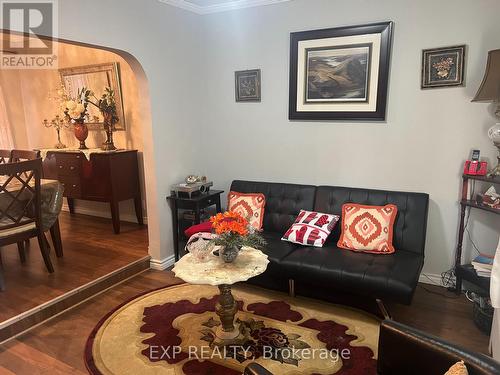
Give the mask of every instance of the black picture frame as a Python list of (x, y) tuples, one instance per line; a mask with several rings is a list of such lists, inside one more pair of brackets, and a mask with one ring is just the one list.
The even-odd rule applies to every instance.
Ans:
[[(236, 102), (261, 102), (261, 69), (251, 69), (253, 70), (235, 71), (235, 98)], [(251, 86), (249, 91), (248, 88), (242, 87), (242, 82), (246, 82), (250, 86)]]
[[(457, 46), (442, 47), (422, 50), (421, 89), (428, 89), (444, 87), (463, 86), (465, 85), (466, 56), (466, 45), (455, 45)], [(445, 58), (450, 58), (452, 62), (451, 67), (443, 67), (443, 73), (447, 76), (439, 75), (439, 69), (434, 65), (437, 63), (444, 63)]]
[[(290, 33), (290, 66), (289, 89), (289, 120), (297, 120), (370, 121), (385, 121), (386, 117), (387, 96), (393, 28), (394, 23), (392, 21), (361, 25), (316, 30), (297, 32)], [(315, 111), (298, 109), (297, 101), (298, 95), (298, 74), (299, 42), (303, 41), (307, 41), (363, 35), (367, 34), (380, 34), (380, 49), (378, 69), (378, 77), (374, 77), (377, 83), (376, 105), (374, 110), (363, 111), (335, 110), (327, 110)], [(332, 108), (339, 104), (332, 103)], [(306, 85), (306, 80), (302, 84)]]

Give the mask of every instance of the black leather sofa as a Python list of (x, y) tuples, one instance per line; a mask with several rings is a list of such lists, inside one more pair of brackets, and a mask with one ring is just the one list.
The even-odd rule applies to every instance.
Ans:
[[(436, 337), (397, 322), (386, 320), (381, 323), (378, 350), (377, 373), (381, 375), (398, 375), (402, 374), (409, 375), (442, 375), (456, 362), (463, 360), (467, 368), (469, 375), (500, 375), (500, 363), (485, 355), (466, 350)], [(251, 363), (245, 368), (244, 375), (274, 375), (257, 363)]]
[[(341, 292), (353, 295), (410, 304), (423, 266), (429, 196), (423, 193), (399, 192), (329, 186), (319, 186), (234, 180), (230, 190), (245, 193), (263, 193), (266, 197), (266, 203), (263, 227), (263, 235), (269, 243), (265, 251), (269, 257), (270, 263), (265, 273), (248, 281), (253, 284), (275, 290), (288, 291), (292, 279), (296, 294), (328, 301), (339, 302), (335, 297)], [(394, 243), (396, 253), (388, 255), (378, 255), (359, 253), (337, 248), (336, 244), (340, 235), (340, 222), (335, 228), (323, 248), (308, 247), (281, 241), (281, 237), (292, 224), (301, 209), (341, 215), (342, 205), (347, 202), (372, 205), (394, 204), (399, 208), (394, 228)]]

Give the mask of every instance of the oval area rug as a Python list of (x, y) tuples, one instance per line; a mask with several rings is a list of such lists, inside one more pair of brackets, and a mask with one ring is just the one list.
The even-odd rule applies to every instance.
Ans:
[(275, 375), (322, 374), (375, 374), (380, 320), (376, 317), (358, 310), (299, 297), (293, 298), (281, 293), (255, 289), (245, 286), (233, 288), (233, 294), (239, 308), (235, 318), (241, 334), (233, 342), (221, 344), (215, 333), (220, 322), (214, 310), (219, 294), (218, 287), (182, 284), (145, 293), (117, 307), (101, 320), (88, 338), (84, 357), (87, 368), (91, 374), (98, 375), (150, 374), (201, 375), (207, 374), (228, 375), (242, 374), (245, 367), (252, 362), (257, 362)]

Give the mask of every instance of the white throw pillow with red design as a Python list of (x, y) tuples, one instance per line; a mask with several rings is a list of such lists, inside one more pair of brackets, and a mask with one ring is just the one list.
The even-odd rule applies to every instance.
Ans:
[(282, 238), (284, 241), (317, 247), (322, 247), (333, 229), (340, 218), (339, 216), (330, 214), (301, 210), (295, 221)]

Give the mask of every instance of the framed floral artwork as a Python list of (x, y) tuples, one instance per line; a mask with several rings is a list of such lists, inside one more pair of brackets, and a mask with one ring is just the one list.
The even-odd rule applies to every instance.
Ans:
[(250, 102), (248, 101), (261, 102), (261, 69), (253, 69), (255, 70), (237, 71), (235, 73), (235, 79), (236, 101), (239, 102)]
[(388, 21), (379, 23), (290, 33), (290, 65), (289, 120), (338, 120), (381, 121), (385, 120), (393, 23)]
[(422, 50), (422, 73), (421, 88), (425, 89), (441, 87), (460, 86), (464, 86), (465, 60), (465, 55), (466, 45), (455, 46), (429, 49)]

